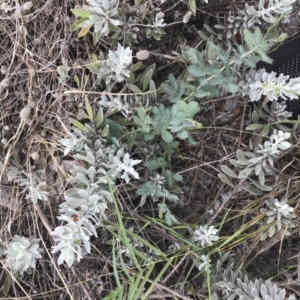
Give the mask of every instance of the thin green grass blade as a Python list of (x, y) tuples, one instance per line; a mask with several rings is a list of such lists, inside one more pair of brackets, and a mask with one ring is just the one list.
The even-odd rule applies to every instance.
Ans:
[(138, 291), (138, 286), (140, 286), (140, 282), (142, 277), (142, 272), (140, 272), (136, 274), (135, 279), (135, 281), (133, 276), (131, 279), (132, 281), (130, 283), (128, 295), (128, 299), (134, 299), (134, 297), (136, 293), (137, 289)]
[(154, 289), (156, 286), (156, 285), (160, 280), (173, 261), (173, 259), (168, 259), (167, 263), (165, 265), (158, 275), (157, 275), (155, 279), (150, 286), (147, 291), (146, 291), (141, 299), (142, 300), (146, 300), (147, 298)]
[(117, 267), (117, 263), (115, 251), (115, 241), (113, 237), (113, 243), (112, 247), (113, 246), (112, 252), (113, 260), (112, 258), (113, 270), (114, 276), (118, 287), (121, 287), (121, 285), (120, 281)]
[[(130, 254), (130, 250), (134, 253), (140, 258), (144, 261), (148, 263), (149, 263), (152, 261), (150, 260), (139, 251), (135, 248), (133, 247), (129, 244), (130, 247), (129, 252)], [(117, 233), (114, 231), (108, 228), (107, 227), (108, 232), (109, 230), (113, 236), (121, 242), (127, 247), (127, 244), (125, 243), (125, 239)], [(128, 241), (127, 242), (128, 244)]]
[(143, 276), (143, 280), (140, 285), (136, 292), (135, 297), (131, 300), (137, 300), (141, 297), (140, 296), (142, 293), (146, 283), (147, 283), (150, 276), (152, 272), (155, 265), (155, 264), (153, 261), (152, 263), (147, 265), (148, 269), (147, 273)]
[(130, 254), (130, 256), (136, 268), (140, 271), (142, 271), (142, 269), (138, 262), (134, 252), (132, 248), (133, 248), (130, 244), (127, 235), (126, 230), (125, 230), (121, 214), (120, 213), (118, 205), (112, 189), (111, 185), (109, 186), (112, 197), (116, 215), (118, 220), (120, 232), (121, 232), (121, 236), (123, 237), (123, 241), (128, 250)]

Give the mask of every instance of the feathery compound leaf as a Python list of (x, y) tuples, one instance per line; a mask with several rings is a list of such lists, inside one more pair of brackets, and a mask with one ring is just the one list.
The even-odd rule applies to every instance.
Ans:
[(251, 50), (259, 54), (262, 60), (268, 63), (272, 63), (272, 61), (265, 53), (269, 50), (269, 46), (261, 32), (259, 28), (256, 28), (253, 34), (249, 30), (245, 29), (244, 32), (244, 38), (247, 44), (250, 49)]
[(185, 91), (185, 85), (183, 81), (177, 81), (173, 74), (171, 74), (170, 73), (169, 78), (170, 85), (166, 84), (162, 84), (162, 87), (164, 91), (168, 94), (169, 94), (169, 98), (170, 102), (175, 103), (179, 100), (180, 100)]
[(202, 55), (197, 49), (193, 48), (189, 48), (186, 53), (189, 60), (192, 65), (197, 65), (195, 64), (204, 65), (203, 57)]
[(206, 71), (204, 67), (201, 67), (193, 65), (191, 66), (189, 66), (188, 70), (190, 75), (196, 78), (199, 77), (205, 76), (206, 75)]
[(144, 166), (148, 168), (148, 169), (152, 171), (156, 170), (160, 168), (166, 168), (164, 167), (168, 166), (168, 162), (165, 161), (164, 158), (160, 157), (154, 160), (151, 160), (145, 163), (144, 162)]

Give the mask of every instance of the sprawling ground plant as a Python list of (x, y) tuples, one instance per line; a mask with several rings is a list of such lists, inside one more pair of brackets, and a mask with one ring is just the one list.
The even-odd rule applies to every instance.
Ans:
[[(1, 136), (0, 153), (1, 176), (0, 204), (17, 199), (17, 207), (11, 207), (1, 232), (0, 253), (7, 277), (0, 292), (11, 298), (38, 297), (47, 293), (40, 286), (46, 286), (43, 280), (51, 282), (56, 298), (85, 299), (150, 299), (166, 298), (191, 299), (296, 300), (288, 285), (274, 284), (286, 275), (291, 282), (299, 267), (294, 243), (299, 191), (296, 185), (290, 186), (291, 176), (298, 173), (297, 154), (290, 158), (288, 153), (294, 150), (299, 122), (290, 126), (291, 113), (286, 111), (286, 103), (300, 95), (300, 79), (256, 68), (258, 62), (273, 63), (267, 53), (289, 35), (283, 29), (292, 13), (297, 17), (296, 0), (262, 0), (251, 3), (234, 3), (235, 10), (216, 0), (159, 1), (79, 0), (75, 2), (53, 0), (44, 3), (1, 1), (0, 17), (5, 26), (0, 36), (12, 57), (0, 61)], [(246, 264), (277, 243), (276, 251), (293, 262), (279, 274), (274, 274), (275, 267), (259, 276)], [(101, 277), (102, 287), (87, 286), (90, 279), (82, 278), (85, 269), (97, 269), (95, 277)], [(52, 271), (35, 285), (26, 283), (27, 276), (39, 275), (40, 267)], [(48, 31), (35, 33), (45, 24), (51, 24), (51, 36), (57, 39), (49, 46), (44, 37)], [(235, 115), (231, 122), (215, 122), (224, 116), (226, 110)], [(5, 101), (12, 97), (17, 97), (12, 112)], [(248, 118), (248, 103), (257, 103)], [(40, 13), (48, 19), (34, 24)], [(273, 265), (280, 265), (282, 260), (274, 256)], [(54, 50), (57, 57), (49, 58)], [(80, 262), (86, 255), (90, 260)], [(6, 187), (13, 191), (5, 194)], [(280, 188), (283, 181), (289, 184)], [(269, 245), (262, 244), (268, 238)]]

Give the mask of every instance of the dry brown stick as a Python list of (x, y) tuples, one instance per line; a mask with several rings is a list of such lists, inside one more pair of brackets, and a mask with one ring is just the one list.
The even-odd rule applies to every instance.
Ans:
[[(180, 294), (177, 292), (169, 288), (164, 286), (164, 285), (157, 283), (156, 282), (156, 287), (164, 290), (171, 294), (173, 296), (175, 296), (181, 299), (186, 300), (193, 300), (193, 299)], [(131, 270), (128, 271), (134, 275), (136, 275), (136, 272)], [(148, 278), (147, 281), (148, 282), (152, 284), (153, 282), (154, 281)], [(140, 277), (144, 279), (144, 276), (142, 276)]]
[(229, 202), (229, 201), (237, 190), (242, 186), (246, 179), (247, 178), (243, 179), (242, 179), (234, 189), (228, 193), (228, 196), (223, 200), (222, 204), (212, 217), (210, 219), (208, 223), (210, 224), (210, 223), (216, 219), (218, 215), (222, 212), (225, 207)]
[(163, 279), (162, 284), (165, 284), (170, 277), (176, 272), (179, 267), (190, 253), (188, 251), (181, 259), (179, 262), (166, 277)]
[[(82, 281), (78, 280), (78, 283), (82, 289), (88, 300), (93, 300), (93, 299), (90, 295), (90, 294)], [(78, 279), (79, 279), (73, 267), (71, 267), (71, 270), (74, 276)]]

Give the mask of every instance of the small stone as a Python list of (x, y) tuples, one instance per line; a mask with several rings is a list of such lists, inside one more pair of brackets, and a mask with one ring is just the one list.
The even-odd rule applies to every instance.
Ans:
[(2, 144), (6, 145), (8, 142), (9, 141), (5, 138), (2, 138), (1, 140)]
[(30, 155), (33, 160), (38, 160), (40, 156), (39, 156), (38, 152), (35, 151), (30, 154), (32, 155)]
[(184, 15), (183, 19), (183, 23), (188, 23), (192, 15), (191, 11), (189, 11)]
[(1, 72), (2, 74), (6, 74), (7, 72), (8, 71), (6, 66), (1, 66)]
[(28, 99), (28, 103), (27, 106), (31, 109), (32, 109), (36, 108), (37, 104), (36, 102), (32, 100), (30, 102)]
[(25, 11), (26, 11), (30, 10), (33, 6), (33, 4), (30, 0), (29, 2), (25, 2), (22, 7)]
[(28, 70), (28, 74), (32, 77), (34, 77), (36, 74), (36, 70), (34, 68), (30, 67)]
[(138, 51), (136, 54), (136, 58), (139, 60), (145, 60), (149, 58), (150, 56), (150, 55), (149, 51), (145, 50), (140, 50), (142, 51)]
[(27, 106), (26, 106), (20, 111), (20, 115), (21, 121), (25, 121), (29, 120), (31, 113), (31, 109)]

